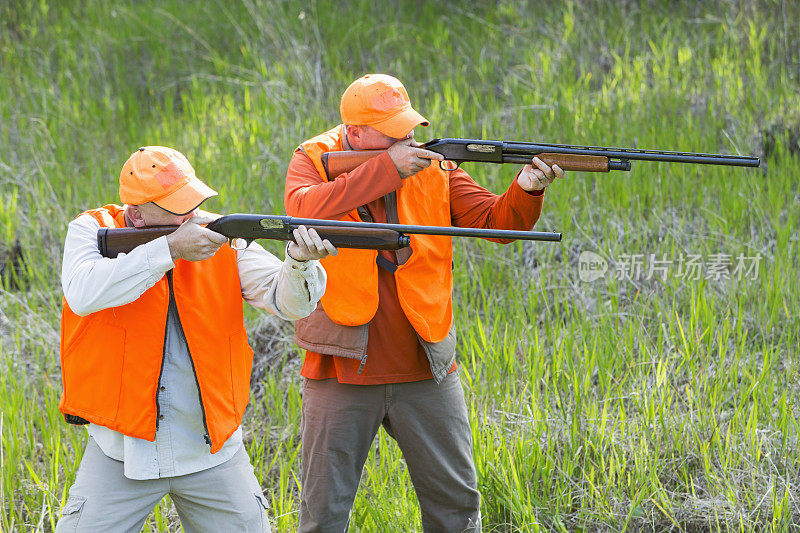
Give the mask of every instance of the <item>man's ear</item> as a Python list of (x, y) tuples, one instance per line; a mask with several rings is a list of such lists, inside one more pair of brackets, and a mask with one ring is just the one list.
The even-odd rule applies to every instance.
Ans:
[(365, 130), (365, 126), (353, 125), (347, 125), (346, 135), (347, 144), (349, 144), (350, 148), (356, 150), (363, 149), (363, 142)]
[(356, 125), (347, 125), (347, 132), (348, 140), (354, 140), (358, 142), (361, 138), (362, 128)]
[(142, 227), (146, 226), (141, 210), (138, 205), (127, 205), (125, 208), (125, 214), (134, 226), (135, 227)]

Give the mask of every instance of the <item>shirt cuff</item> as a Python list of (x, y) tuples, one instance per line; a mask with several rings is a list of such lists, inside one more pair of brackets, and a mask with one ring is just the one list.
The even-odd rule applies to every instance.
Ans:
[(295, 272), (301, 275), (305, 272), (308, 271), (315, 262), (316, 261), (310, 260), (300, 261), (295, 259), (290, 255), (288, 250), (290, 243), (287, 243), (285, 250), (285, 260), (284, 262), (289, 272)]
[(169, 270), (175, 267), (171, 254), (166, 236), (163, 236), (141, 246), (146, 246), (146, 255), (149, 269), (152, 274), (160, 276)]
[(515, 186), (521, 191), (525, 193), (529, 196), (543, 196), (545, 189), (534, 191), (527, 191), (521, 188), (517, 180), (519, 175), (522, 171), (521, 168), (515, 177), (512, 187)]
[(399, 173), (391, 158), (388, 154), (388, 151), (384, 151), (381, 155), (376, 158), (380, 162), (381, 168), (383, 168), (385, 174), (389, 179), (392, 186), (392, 190), (396, 190), (402, 188), (403, 181), (399, 174)]
[(513, 190), (515, 189), (514, 193), (523, 193), (529, 197), (540, 197), (544, 195), (545, 189), (534, 191), (527, 191), (520, 186), (518, 182), (518, 177), (522, 170), (520, 170), (515, 177), (512, 184), (510, 189)]

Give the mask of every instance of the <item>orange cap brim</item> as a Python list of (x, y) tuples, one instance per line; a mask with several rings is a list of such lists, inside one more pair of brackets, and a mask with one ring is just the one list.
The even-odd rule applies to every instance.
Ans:
[(430, 122), (409, 105), (400, 112), (390, 117), (374, 123), (370, 123), (369, 125), (389, 137), (401, 139), (406, 137), (416, 126), (421, 125), (427, 127)]
[(209, 198), (217, 195), (218, 193), (209, 187), (194, 175), (184, 185), (167, 195), (152, 201), (157, 206), (175, 215), (184, 215), (191, 212)]

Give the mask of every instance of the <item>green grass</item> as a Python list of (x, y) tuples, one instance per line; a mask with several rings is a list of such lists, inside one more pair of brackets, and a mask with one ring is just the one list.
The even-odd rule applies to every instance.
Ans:
[[(57, 412), (61, 250), (67, 221), (83, 210), (117, 200), (117, 175), (127, 156), (141, 144), (165, 144), (179, 149), (221, 194), (208, 205), (218, 212), (282, 213), (283, 178), (294, 146), (338, 122), (338, 99), (349, 82), (366, 72), (392, 72), (404, 81), (416, 106), (432, 123), (416, 132), (419, 139), (451, 136), (747, 154), (765, 157), (760, 170), (635, 163), (631, 173), (571, 174), (548, 191), (538, 229), (563, 231), (562, 244), (457, 243), (455, 271), (458, 350), (470, 413), (486, 531), (791, 530), (800, 526), (797, 499), (800, 342), (800, 191), (800, 8), (792, 1), (682, 3), (678, 2), (387, 2), (378, 10), (369, 2), (130, 2), (79, 1), (0, 2), (0, 261), (19, 238), (25, 261), (16, 269), (6, 266), (0, 300), (0, 531), (52, 530), (79, 463), (85, 432), (65, 425)], [(245, 426), (247, 445), (279, 532), (295, 529), (299, 500), (299, 352), (291, 345), (289, 328), (248, 309), (247, 320), (260, 360)], [(401, 455), (382, 431), (365, 469), (352, 517), (357, 531), (420, 530), (418, 506)], [(677, 262), (694, 254), (707, 263), (716, 254), (762, 257), (756, 279), (691, 279), (678, 275)], [(674, 262), (665, 279), (614, 279), (625, 257), (638, 254)], [(465, 165), (476, 180), (497, 193), (505, 190), (516, 168)], [(578, 279), (578, 257), (587, 249), (609, 261), (609, 276), (587, 284)], [(177, 517), (166, 499), (144, 528), (148, 531), (177, 530)]]

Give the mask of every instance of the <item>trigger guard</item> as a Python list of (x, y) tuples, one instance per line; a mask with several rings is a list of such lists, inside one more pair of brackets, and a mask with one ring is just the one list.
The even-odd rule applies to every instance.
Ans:
[[(451, 172), (460, 168), (460, 166), (461, 162), (455, 162), (448, 160), (440, 160), (439, 163), (440, 169), (446, 172)], [(449, 167), (451, 166), (444, 164), (446, 163), (451, 163), (449, 164), (455, 163), (455, 167)]]

